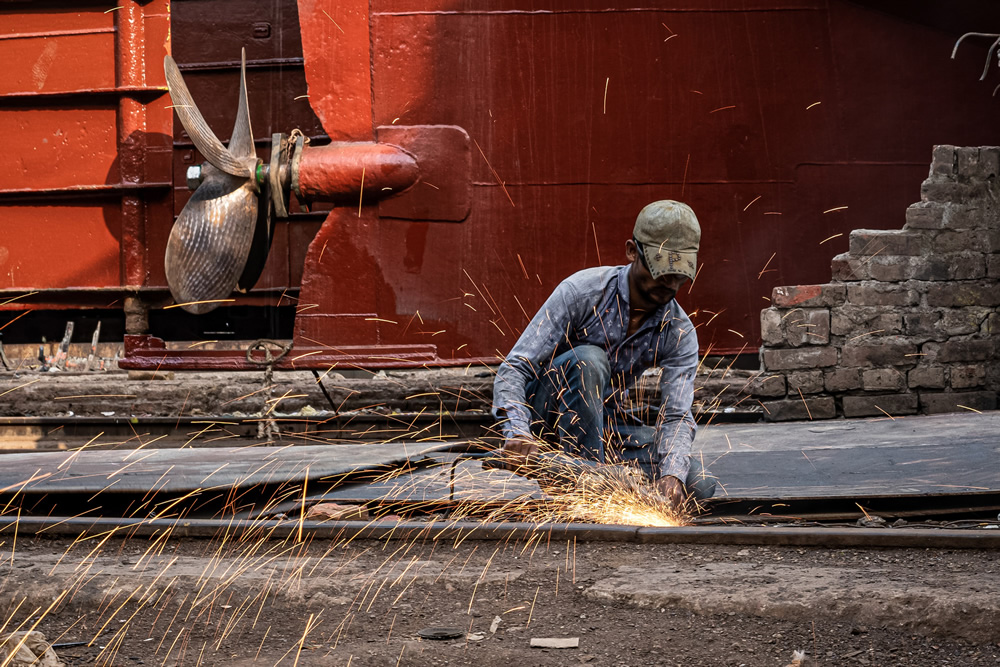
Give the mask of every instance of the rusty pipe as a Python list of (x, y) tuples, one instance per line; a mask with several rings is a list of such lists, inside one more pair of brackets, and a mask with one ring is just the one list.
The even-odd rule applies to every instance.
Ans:
[(667, 528), (653, 528), (618, 525), (500, 523), (482, 523), (471, 521), (445, 521), (434, 523), (398, 521), (332, 521), (328, 522), (263, 520), (245, 521), (229, 519), (170, 519), (54, 517), (25, 517), (0, 527), (0, 534), (27, 534), (51, 537), (120, 532), (122, 537), (152, 536), (169, 532), (173, 537), (216, 538), (223, 531), (258, 531), (267, 539), (285, 539), (302, 531), (318, 539), (432, 540), (503, 540), (526, 539), (541, 533), (551, 538), (599, 542), (626, 542), (650, 544), (695, 544), (881, 548), (997, 549), (1000, 545), (1000, 531), (947, 529), (807, 527), (693, 526)]
[(336, 142), (317, 147), (305, 146), (292, 160), (292, 188), (298, 198), (308, 201), (327, 201), (335, 203), (363, 203), (367, 201), (374, 202), (405, 190), (415, 183), (419, 176), (419, 168), (415, 157), (406, 151), (394, 145), (369, 142)]

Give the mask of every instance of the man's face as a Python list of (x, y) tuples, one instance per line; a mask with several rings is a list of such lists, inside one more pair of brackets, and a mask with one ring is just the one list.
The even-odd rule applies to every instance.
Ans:
[(628, 240), (626, 246), (626, 256), (632, 263), (633, 284), (640, 301), (648, 305), (663, 306), (675, 298), (677, 292), (687, 279), (687, 277), (679, 274), (668, 274), (653, 278), (646, 263), (644, 255), (633, 240)]

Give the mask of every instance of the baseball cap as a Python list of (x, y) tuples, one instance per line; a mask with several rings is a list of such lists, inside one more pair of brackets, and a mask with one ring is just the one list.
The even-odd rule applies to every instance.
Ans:
[(686, 204), (671, 200), (661, 200), (649, 204), (642, 209), (636, 220), (633, 235), (645, 257), (647, 265), (654, 279), (667, 274), (679, 274), (693, 280), (696, 272), (701, 233), (700, 225), (693, 210)]

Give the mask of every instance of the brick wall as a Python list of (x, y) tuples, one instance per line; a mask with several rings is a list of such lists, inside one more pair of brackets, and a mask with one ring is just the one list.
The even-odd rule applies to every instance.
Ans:
[(1000, 147), (964, 148), (936, 145), (928, 179), (921, 186), (921, 201), (908, 207), (903, 230), (854, 230), (850, 235), (849, 251), (833, 258), (831, 283), (774, 288), (770, 307), (762, 311), (761, 374), (750, 390), (761, 401), (770, 420), (877, 416), (996, 409), (1000, 380), (1000, 215)]

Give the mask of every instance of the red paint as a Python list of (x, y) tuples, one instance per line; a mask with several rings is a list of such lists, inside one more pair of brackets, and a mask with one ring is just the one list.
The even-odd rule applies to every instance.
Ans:
[(794, 286), (782, 287), (775, 290), (772, 295), (772, 305), (776, 307), (787, 308), (794, 307), (818, 296), (822, 293), (822, 285), (802, 285), (800, 286)]
[(417, 181), (419, 170), (414, 156), (394, 146), (367, 142), (338, 142), (325, 146), (303, 148), (299, 169), (298, 193), (307, 201), (319, 200), (345, 203), (349, 200), (363, 205), (363, 195), (373, 201), (405, 190)]
[[(81, 202), (76, 204), (43, 206), (31, 205), (3, 206), (0, 210), (0, 290), (16, 290), (27, 284), (35, 289), (90, 288), (117, 284), (119, 279), (119, 262), (120, 248), (118, 235), (120, 208), (118, 202)], [(15, 301), (11, 306), (32, 304)], [(30, 228), (31, 233), (18, 232)]]
[(111, 13), (106, 8), (73, 6), (73, 11), (32, 7), (6, 11), (0, 35), (0, 55), (6, 64), (0, 74), (0, 140), (7, 148), (7, 163), (16, 166), (0, 185), (0, 289), (12, 292), (38, 290), (42, 293), (10, 303), (32, 308), (109, 306), (126, 289), (146, 289), (158, 271), (149, 267), (146, 231), (168, 226), (171, 214), (168, 197), (171, 178), (171, 112), (166, 108), (162, 60), (168, 49), (169, 17), (167, 0), (140, 3), (128, 1)]
[(301, 0), (298, 4), (298, 16), (304, 54), (309, 54), (305, 60), (306, 77), (309, 87), (309, 102), (322, 122), (324, 129), (333, 140), (369, 140), (373, 138), (374, 126), (371, 115), (371, 69), (369, 0)]
[[(294, 349), (319, 352), (296, 363), (324, 366), (344, 346), (370, 350), (366, 365), (384, 365), (416, 344), (429, 363), (501, 356), (559, 280), (581, 267), (624, 262), (624, 243), (639, 208), (666, 196), (690, 202), (703, 222), (702, 273), (680, 299), (699, 324), (703, 351), (756, 350), (759, 315), (773, 286), (825, 283), (832, 256), (845, 250), (851, 228), (901, 228), (905, 206), (918, 199), (933, 144), (996, 145), (994, 84), (978, 82), (986, 44), (971, 44), (950, 61), (951, 47), (963, 28), (924, 19), (926, 10), (898, 2), (783, 0), (749, 5), (741, 0), (602, 4), (586, 0), (541, 11), (528, 0), (501, 0), (484, 9), (452, 0), (301, 0), (280, 0), (247, 15), (235, 0), (174, 3), (170, 19), (165, 0), (155, 0), (105, 14), (104, 8), (35, 6), (5, 10), (0, 33), (0, 139), (14, 168), (0, 182), (0, 299), (13, 291), (46, 290), (31, 305), (97, 304), (104, 289), (109, 303), (136, 286), (155, 305), (165, 292), (161, 258), (173, 217), (189, 196), (183, 181), (185, 167), (201, 161), (174, 122), (161, 88), (168, 29), (196, 100), (223, 141), (231, 128), (240, 45), (248, 46), (251, 115), (262, 158), (271, 132), (300, 128), (313, 139), (312, 151), (330, 140), (397, 145), (417, 159), (417, 182), (399, 197), (363, 202), (360, 218), (352, 195), (328, 217), (296, 208), (292, 221), (278, 223), (273, 250), (258, 288), (240, 303), (274, 303), (279, 294), (301, 299)], [(313, 193), (357, 191), (356, 163), (348, 174), (331, 174), (325, 160), (306, 176)], [(460, 127), (469, 139), (438, 151), (447, 139), (409, 136), (407, 127)], [(254, 22), (269, 22), (271, 38), (256, 36)]]

